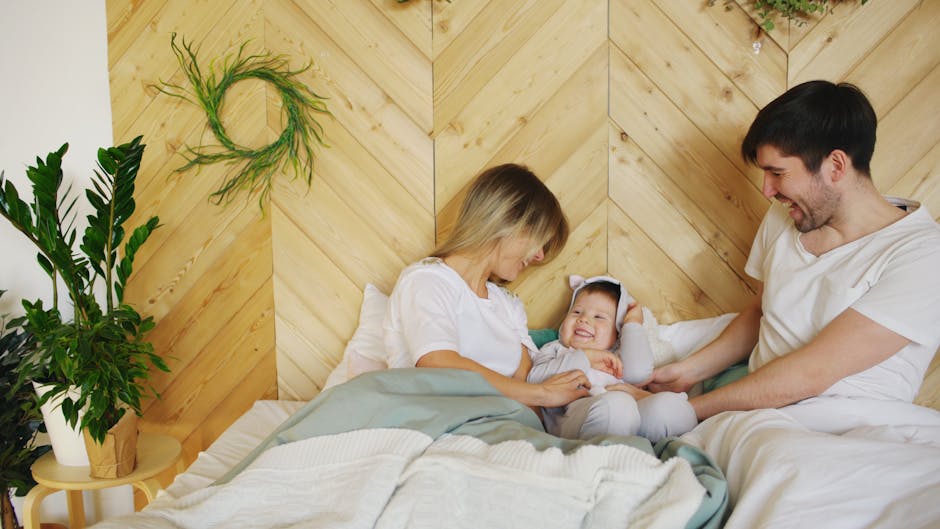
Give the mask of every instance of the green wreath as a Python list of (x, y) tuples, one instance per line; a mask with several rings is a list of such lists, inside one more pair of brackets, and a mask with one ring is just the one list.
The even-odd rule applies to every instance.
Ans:
[[(312, 62), (297, 70), (290, 70), (285, 56), (266, 53), (245, 56), (245, 42), (234, 56), (227, 56), (216, 72), (211, 63), (208, 75), (204, 75), (198, 64), (196, 54), (191, 45), (182, 38), (182, 48), (175, 43), (176, 33), (171, 35), (171, 46), (183, 71), (190, 82), (193, 99), (187, 95), (187, 89), (165, 82), (157, 89), (166, 94), (180, 98), (198, 105), (206, 112), (208, 125), (220, 145), (187, 147), (183, 155), (188, 161), (174, 172), (184, 172), (194, 167), (222, 162), (233, 166), (220, 187), (209, 196), (217, 204), (231, 201), (239, 190), (247, 190), (249, 197), (260, 192), (259, 203), (262, 210), (269, 199), (273, 177), (280, 170), (293, 169), (294, 178), (303, 174), (309, 188), (312, 180), (314, 156), (313, 142), (327, 146), (323, 139), (323, 130), (315, 116), (320, 113), (330, 115), (324, 99), (295, 78), (309, 68)], [(286, 117), (285, 128), (275, 141), (263, 147), (254, 149), (238, 145), (227, 134), (219, 116), (226, 92), (234, 84), (245, 79), (255, 79), (271, 83), (280, 95)]]

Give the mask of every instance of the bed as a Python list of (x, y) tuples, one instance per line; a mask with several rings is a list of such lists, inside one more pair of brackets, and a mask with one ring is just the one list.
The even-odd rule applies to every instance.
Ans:
[(682, 438), (712, 456), (726, 477), (729, 491), (729, 515), (724, 526), (729, 529), (762, 528), (940, 528), (940, 423), (938, 411), (909, 405), (907, 409), (896, 408), (894, 424), (875, 426), (857, 426), (838, 434), (812, 432), (787, 413), (779, 410), (722, 413), (704, 422)]
[[(940, 411), (911, 404), (856, 402), (837, 411), (838, 420), (815, 425), (834, 433), (821, 433), (804, 427), (832, 403), (813, 400), (791, 409), (720, 413), (678, 439), (665, 440), (654, 447), (641, 438), (609, 437), (579, 443), (546, 435), (532, 411), (496, 393), (479, 375), (455, 370), (382, 369), (380, 323), (385, 297), (370, 284), (365, 290), (359, 326), (323, 392), (311, 402), (258, 401), (141, 512), (99, 523), (96, 529), (212, 527), (531, 527), (822, 528), (940, 528)], [(687, 353), (711, 338), (728, 322), (728, 317), (663, 328), (663, 336)]]

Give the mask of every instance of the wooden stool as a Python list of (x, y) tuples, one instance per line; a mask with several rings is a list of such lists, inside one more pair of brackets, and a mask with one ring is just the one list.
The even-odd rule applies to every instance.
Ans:
[(70, 529), (80, 529), (86, 526), (82, 490), (95, 490), (130, 484), (144, 492), (148, 502), (152, 501), (161, 487), (155, 477), (180, 460), (181, 450), (181, 443), (171, 436), (162, 434), (141, 433), (138, 442), (137, 466), (133, 472), (125, 476), (111, 479), (93, 478), (89, 476), (89, 467), (69, 466), (61, 465), (56, 461), (52, 452), (48, 452), (38, 459), (31, 467), (32, 475), (37, 484), (27, 495), (24, 501), (24, 529), (40, 529), (39, 510), (43, 499), (50, 494), (59, 490), (66, 490)]

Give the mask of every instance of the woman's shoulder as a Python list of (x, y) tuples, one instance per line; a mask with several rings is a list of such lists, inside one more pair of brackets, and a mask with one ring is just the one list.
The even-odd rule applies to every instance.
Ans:
[(515, 292), (503, 286), (490, 282), (488, 286), (490, 300), (504, 307), (512, 317), (525, 321), (527, 320), (524, 303)]
[(519, 296), (514, 292), (505, 286), (492, 282), (488, 282), (489, 291), (497, 297), (506, 302), (514, 304), (517, 303), (521, 303)]
[(459, 275), (443, 262), (440, 258), (434, 257), (427, 257), (409, 265), (403, 270), (398, 279), (398, 285), (410, 284), (425, 287), (431, 285), (439, 285), (442, 287), (452, 286), (453, 289), (461, 285), (462, 280)]
[(401, 276), (403, 278), (413, 276), (436, 276), (447, 277), (450, 275), (451, 269), (446, 265), (442, 259), (435, 257), (426, 257), (409, 265), (402, 271)]

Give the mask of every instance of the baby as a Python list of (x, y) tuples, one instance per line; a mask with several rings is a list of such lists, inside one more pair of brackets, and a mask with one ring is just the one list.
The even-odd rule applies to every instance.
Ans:
[(581, 369), (591, 382), (591, 396), (576, 401), (563, 408), (546, 409), (543, 417), (548, 432), (563, 437), (587, 438), (602, 434), (641, 435), (653, 441), (687, 432), (697, 425), (696, 416), (684, 393), (658, 393), (637, 401), (627, 393), (619, 391), (606, 392), (605, 387), (617, 383), (643, 384), (650, 378), (654, 365), (672, 361), (673, 355), (670, 345), (659, 339), (654, 331), (656, 323), (651, 313), (637, 304), (616, 279), (606, 276), (598, 276), (587, 279), (574, 275), (568, 279), (574, 291), (571, 304), (559, 330), (559, 339), (546, 344), (533, 357), (533, 366), (528, 376), (529, 382), (540, 382), (555, 374), (574, 369)]

